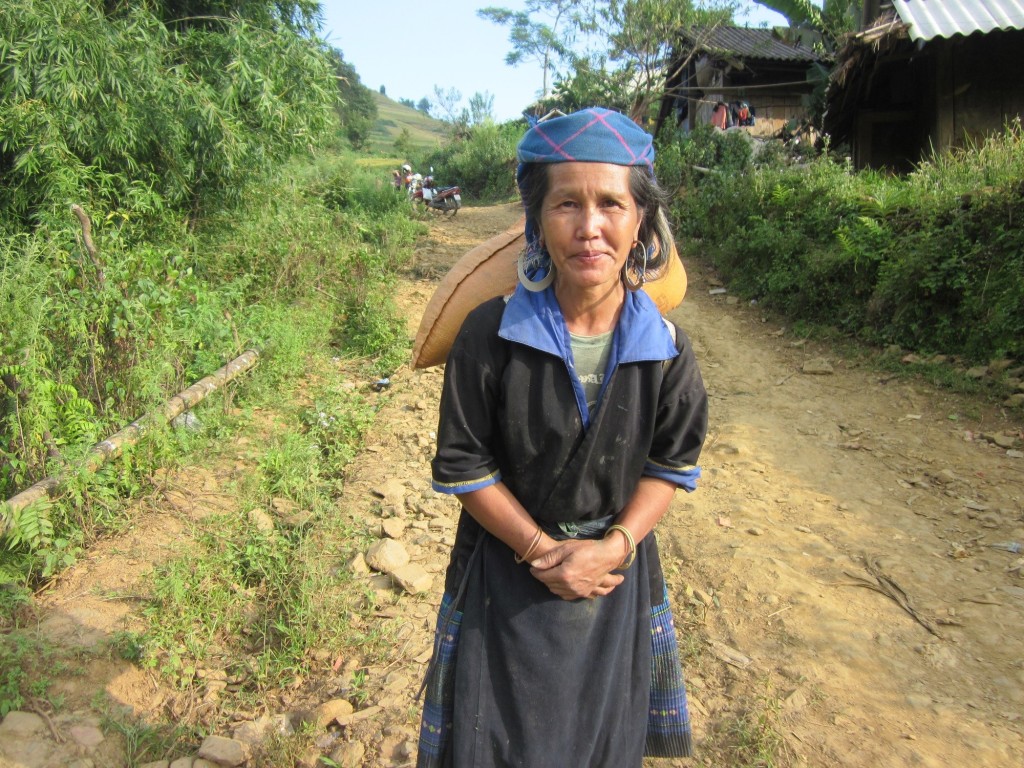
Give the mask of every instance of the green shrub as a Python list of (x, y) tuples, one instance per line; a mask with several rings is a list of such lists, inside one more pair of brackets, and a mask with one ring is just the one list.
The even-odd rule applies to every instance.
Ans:
[(250, 3), (231, 16), (161, 20), (149, 3), (120, 3), (112, 13), (96, 0), (9, 0), (0, 14), (0, 157), (0, 217), (13, 229), (53, 217), (62, 218), (68, 202), (77, 202), (92, 208), (129, 208), (141, 190), (151, 190), (173, 207), (194, 212), (216, 197), (234, 198), (244, 182), (298, 149), (316, 146), (330, 134), (338, 92), (332, 77), (332, 59), (317, 40), (306, 35), (270, 3)]
[(1024, 356), (1024, 230), (1018, 223), (1024, 204), (1024, 143), (1019, 122), (981, 146), (940, 156), (902, 179), (871, 171), (857, 172), (825, 155), (797, 166), (775, 152), (748, 158), (738, 151), (721, 151), (729, 134), (695, 131), (680, 143), (666, 146), (659, 152), (658, 171), (663, 183), (675, 190), (674, 214), (682, 243), (697, 237), (694, 249), (718, 267), (737, 292), (783, 311), (797, 320), (833, 326), (874, 341), (983, 361), (999, 355)]
[(749, 203), (738, 202), (736, 197), (750, 191), (748, 185), (734, 183), (737, 178), (749, 178), (753, 161), (752, 149), (748, 141), (740, 134), (717, 131), (708, 125), (701, 125), (688, 134), (677, 134), (668, 140), (660, 142), (656, 154), (656, 169), (660, 185), (676, 195), (677, 232), (681, 237), (714, 238), (715, 232), (730, 231), (742, 223), (733, 214), (747, 210)]
[(435, 179), (442, 185), (459, 185), (462, 189), (464, 201), (469, 200), (485, 202), (506, 201), (517, 193), (515, 177), (516, 165), (516, 145), (527, 128), (522, 121), (512, 121), (501, 125), (488, 122), (473, 127), (466, 138), (456, 138), (446, 146), (422, 159), (417, 167), (428, 168), (433, 166)]
[[(390, 295), (394, 274), (410, 260), (411, 245), (424, 227), (413, 219), (407, 202), (346, 157), (291, 164), (240, 191), (238, 204), (203, 219), (193, 231), (172, 224), (176, 216), (168, 210), (149, 220), (94, 215), (95, 255), (91, 258), (77, 242), (79, 223), (68, 213), (62, 228), (45, 227), (0, 242), (0, 493), (4, 499), (45, 476), (73, 468), (90, 446), (252, 346), (262, 350), (259, 379), (275, 387), (300, 373), (311, 354), (364, 358), (368, 375), (391, 373), (408, 359), (408, 337)], [(157, 434), (98, 475), (71, 482), (64, 500), (2, 515), (14, 532), (5, 538), (0, 570), (10, 563), (28, 580), (66, 567), (97, 530), (119, 522), (119, 494), (137, 493), (148, 463), (160, 461), (182, 447)]]
[(385, 283), (372, 287), (365, 295), (350, 294), (345, 302), (343, 316), (337, 335), (339, 345), (349, 354), (370, 359), (373, 373), (380, 376), (389, 376), (409, 358), (409, 342), (404, 321), (398, 314), (392, 298), (393, 293)]

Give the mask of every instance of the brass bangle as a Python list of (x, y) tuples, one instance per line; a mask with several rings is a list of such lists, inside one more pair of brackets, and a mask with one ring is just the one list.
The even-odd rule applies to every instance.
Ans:
[(635, 541), (630, 531), (622, 525), (616, 524), (609, 527), (605, 533), (604, 538), (608, 538), (611, 533), (616, 530), (622, 533), (626, 539), (629, 549), (628, 553), (621, 563), (617, 566), (617, 570), (626, 570), (634, 563), (636, 555), (636, 546)]
[(514, 561), (516, 564), (520, 564), (528, 560), (541, 541), (543, 533), (539, 525), (531, 544), (525, 553), (521, 556), (517, 554), (514, 555)]

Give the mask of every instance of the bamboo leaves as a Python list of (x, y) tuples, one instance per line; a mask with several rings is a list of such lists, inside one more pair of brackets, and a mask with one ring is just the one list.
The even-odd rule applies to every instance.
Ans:
[(0, 213), (18, 230), (77, 199), (106, 207), (121, 204), (128, 188), (140, 183), (150, 186), (173, 206), (195, 209), (212, 197), (233, 195), (242, 182), (275, 160), (317, 144), (331, 125), (337, 93), (331, 74), (331, 59), (322, 43), (306, 35), (312, 6), (307, 3), (246, 3), (243, 9), (257, 20), (235, 17), (209, 18), (204, 25), (166, 24), (147, 7), (127, 7), (105, 15), (102, 2), (73, 0), (11, 0), (0, 12), (0, 170), (6, 182), (0, 193)]

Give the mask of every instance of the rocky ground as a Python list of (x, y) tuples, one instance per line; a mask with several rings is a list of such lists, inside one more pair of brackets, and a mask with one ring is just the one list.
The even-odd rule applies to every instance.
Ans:
[[(1024, 543), (1024, 462), (1020, 413), (886, 374), (834, 349), (800, 339), (756, 307), (734, 299), (698, 264), (687, 264), (691, 282), (686, 301), (670, 315), (694, 341), (711, 400), (710, 432), (702, 460), (704, 479), (696, 494), (680, 493), (658, 531), (686, 663), (699, 756), (691, 761), (652, 761), (652, 765), (756, 766), (756, 749), (774, 749), (776, 766), (1016, 766), (1024, 764), (1024, 559), (1011, 543)], [(367, 587), (387, 596), (377, 617), (397, 624), (393, 657), (383, 666), (360, 669), (369, 695), (354, 703), (343, 696), (353, 664), (324, 654), (316, 702), (279, 696), (270, 712), (236, 714), (237, 727), (208, 742), (198, 754), (175, 755), (155, 766), (241, 765), (260, 732), (312, 721), (320, 734), (308, 764), (326, 754), (338, 765), (376, 767), (414, 765), (418, 712), (416, 693), (430, 654), (431, 632), (457, 507), (429, 490), (429, 466), (442, 372), (397, 371), (366, 448), (350, 469), (339, 513), (380, 522), (381, 545), (347, 566), (365, 572)], [(40, 630), (55, 642), (90, 648), (132, 623), (138, 604), (105, 596), (126, 593), (196, 517), (231, 506), (225, 470), (207, 466), (160, 479), (161, 491), (130, 534), (102, 544), (40, 599)], [(84, 668), (60, 681), (67, 703), (60, 713), (28, 711), (8, 715), (0, 725), (0, 766), (124, 766), (124, 738), (104, 728), (89, 701), (102, 692), (134, 713), (174, 710), (168, 693), (147, 673), (116, 659), (90, 657)], [(515, 222), (517, 206), (463, 209), (455, 219), (437, 221), (398, 297), (412, 334), (438, 279), (459, 254)], [(367, 559), (380, 570), (399, 571), (404, 584), (365, 565)]]

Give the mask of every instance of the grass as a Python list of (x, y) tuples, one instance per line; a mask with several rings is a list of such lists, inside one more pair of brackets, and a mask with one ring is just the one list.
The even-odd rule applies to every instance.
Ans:
[[(237, 509), (203, 519), (177, 545), (181, 552), (152, 570), (142, 594), (149, 594), (142, 628), (112, 633), (104, 651), (112, 656), (154, 671), (186, 701), (204, 698), (208, 681), (222, 673), (237, 684), (221, 694), (220, 707), (197, 720), (175, 722), (136, 719), (99, 691), (90, 706), (102, 716), (104, 731), (119, 736), (130, 766), (196, 747), (202, 734), (226, 725), (221, 712), (259, 711), (283, 691), (294, 691), (302, 680), (315, 677), (316, 648), (376, 666), (393, 652), (398, 625), (376, 619), (377, 597), (354, 580), (344, 565), (374, 539), (366, 526), (336, 514), (345, 472), (373, 419), (376, 407), (346, 382), (361, 376), (359, 363), (341, 363), (323, 333), (318, 343), (310, 343), (300, 367), (286, 372), (271, 366), (239, 384), (232, 401), (239, 412), (231, 419), (209, 419), (217, 427), (191, 437), (192, 447), (208, 468), (244, 460), (246, 467), (230, 494), (236, 499)], [(14, 629), (0, 642), (0, 714), (31, 705), (57, 711), (63, 702), (51, 693), (56, 680), (70, 673), (76, 654), (51, 646), (31, 632)], [(293, 764), (312, 736), (300, 733), (271, 739), (265, 746), (267, 764)], [(297, 520), (276, 519), (272, 530), (260, 523), (273, 518), (275, 500), (295, 506)], [(368, 680), (364, 670), (356, 669), (349, 696), (355, 702), (366, 699)], [(256, 449), (240, 458), (235, 440), (222, 441), (223, 435), (244, 436)]]
[(367, 148), (371, 153), (388, 155), (389, 159), (395, 155), (395, 144), (404, 129), (408, 131), (408, 143), (411, 154), (421, 155), (435, 149), (443, 143), (446, 137), (443, 123), (418, 110), (400, 104), (374, 91), (374, 97), (378, 110), (378, 118), (368, 138)]
[(731, 744), (728, 749), (732, 754), (734, 768), (781, 768), (789, 764), (789, 756), (783, 733), (783, 719), (781, 702), (770, 679), (766, 677), (761, 684), (761, 689), (751, 702), (733, 722), (728, 729)]
[[(141, 639), (144, 663), (177, 680), (180, 687), (191, 684), (193, 670), (220, 663), (219, 658), (243, 659), (251, 675), (251, 693), (258, 696), (266, 686), (278, 686), (302, 666), (307, 648), (344, 643), (337, 633), (347, 626), (344, 618), (358, 606), (318, 606), (311, 596), (332, 590), (342, 578), (331, 572), (333, 564), (344, 561), (362, 541), (365, 532), (350, 529), (332, 513), (345, 471), (374, 415), (374, 407), (360, 395), (337, 382), (338, 369), (326, 346), (305, 362), (311, 378), (324, 383), (307, 386), (308, 377), (290, 381), (275, 391), (263, 391), (244, 405), (275, 417), (240, 428), (259, 449), (231, 494), (237, 499), (238, 511), (204, 521), (196, 532), (196, 548), (163, 565), (153, 576), (154, 601), (149, 610), (150, 626)], [(279, 511), (284, 506), (297, 510), (299, 521), (281, 521)], [(276, 527), (266, 527), (277, 513)]]
[(62, 659), (58, 649), (26, 633), (10, 634), (0, 646), (0, 719), (12, 711), (20, 710), (35, 701), (44, 701), (54, 709), (59, 708), (61, 701), (57, 697), (50, 698), (50, 689), (54, 683), (50, 674), (63, 672), (67, 663)]
[[(411, 218), (407, 207), (350, 156), (298, 165), (252, 189), (246, 204), (204, 224), (197, 249), (218, 255), (203, 264), (204, 277), (244, 294), (261, 285), (245, 309), (227, 316), (235, 336), (263, 350), (259, 367), (194, 409), (204, 428), (195, 434), (158, 429), (120, 460), (73, 489), (71, 504), (57, 502), (54, 513), (73, 519), (86, 506), (109, 532), (130, 519), (130, 499), (150, 489), (154, 467), (201, 461), (204, 467), (245, 465), (229, 492), (237, 504), (233, 512), (202, 519), (177, 544), (181, 551), (154, 568), (147, 579), (148, 595), (142, 624), (111, 634), (104, 653), (154, 671), (187, 702), (208, 688), (204, 671), (224, 672), (234, 683), (222, 696), (223, 709), (177, 722), (135, 720), (100, 691), (91, 706), (104, 717), (104, 729), (120, 736), (130, 765), (166, 756), (168, 750), (195, 746), (199, 735), (222, 724), (222, 712), (260, 710), (276, 695), (309, 676), (317, 648), (376, 663), (393, 649), (395, 628), (371, 616), (376, 606), (343, 565), (372, 540), (364, 524), (337, 515), (337, 502), (349, 465), (386, 394), (367, 399), (363, 384), (391, 371), (408, 357), (406, 330), (389, 295), (393, 273), (404, 265), (423, 226)], [(28, 590), (3, 588), (0, 599), (0, 714), (34, 703), (56, 710), (63, 702), (51, 693), (57, 675), (66, 675), (75, 653), (52, 647), (24, 628), (32, 623)], [(68, 542), (57, 538), (37, 557), (60, 558), (72, 547), (86, 547), (94, 533)], [(199, 353), (189, 380), (220, 366), (221, 349)], [(298, 734), (267, 745), (279, 755), (298, 755), (306, 735)], [(20, 562), (9, 548), (0, 559), (0, 577)], [(207, 299), (208, 284), (196, 283), (197, 301)], [(246, 436), (249, 447), (240, 453), (236, 438)], [(221, 312), (210, 312), (210, 323), (220, 322)], [(265, 764), (293, 764), (283, 757)]]

